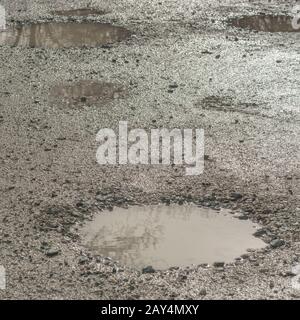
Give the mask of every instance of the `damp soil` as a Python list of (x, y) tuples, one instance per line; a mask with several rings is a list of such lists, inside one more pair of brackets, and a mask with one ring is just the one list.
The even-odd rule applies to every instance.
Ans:
[(245, 16), (240, 18), (232, 19), (229, 24), (239, 28), (248, 29), (259, 31), (275, 33), (276, 32), (300, 32), (300, 28), (297, 29), (293, 27), (293, 18), (288, 16), (280, 15), (276, 16), (272, 15), (256, 15), (252, 16)]
[(130, 33), (127, 29), (109, 24), (82, 22), (84, 23), (68, 22), (70, 23), (56, 22), (51, 22), (47, 23), (27, 24), (14, 26), (12, 28), (0, 33), (0, 45), (4, 45), (37, 48), (52, 48), (56, 49), (61, 48), (84, 47), (97, 47), (103, 45), (121, 41), (129, 38)]
[(84, 244), (97, 254), (117, 260), (125, 265), (136, 268), (142, 268), (150, 265), (157, 269), (164, 269), (172, 267), (195, 265), (203, 263), (213, 263), (218, 261), (231, 262), (236, 258), (247, 252), (247, 249), (260, 249), (266, 245), (263, 241), (253, 236), (258, 226), (249, 221), (242, 221), (233, 217), (228, 210), (222, 210), (218, 212), (214, 210), (201, 208), (193, 205), (182, 206), (178, 205), (164, 206), (156, 206), (134, 207), (127, 209), (120, 208), (98, 214), (94, 220), (84, 225), (81, 231)]
[(64, 10), (53, 11), (52, 14), (60, 16), (71, 16), (69, 17), (76, 16), (82, 16), (99, 15), (103, 15), (107, 13), (103, 10), (99, 10), (91, 8), (78, 8), (80, 9)]
[(116, 84), (103, 82), (99, 82), (90, 80), (83, 80), (77, 82), (73, 84), (59, 84), (54, 86), (50, 91), (50, 100), (65, 104), (69, 106), (88, 105), (95, 104), (100, 101), (107, 101), (124, 97), (125, 93), (125, 89), (121, 86)]
[[(210, 0), (191, 8), (188, 3), (164, 1), (160, 4), (144, 0), (135, 5), (123, 0), (110, 0), (105, 7), (114, 13), (105, 21), (134, 30), (139, 35), (132, 46), (115, 45), (105, 50), (34, 50), (5, 47), (0, 48), (1, 72), (0, 106), (1, 154), (1, 189), (0, 264), (6, 269), (7, 279), (6, 290), (0, 290), (0, 299), (10, 300), (29, 299), (151, 300), (155, 299), (210, 300), (257, 300), (295, 300), (300, 298), (300, 291), (292, 286), (299, 269), (293, 269), (300, 263), (299, 154), (299, 44), (294, 33), (272, 34), (261, 32), (255, 37), (248, 37), (244, 29), (222, 28), (223, 22), (232, 14), (240, 17), (267, 10), (277, 15), (291, 10), (294, 1), (270, 3), (266, 1), (245, 2)], [(220, 270), (214, 267), (202, 266), (176, 268), (163, 272), (142, 275), (111, 260), (95, 256), (77, 240), (77, 225), (97, 211), (123, 205), (158, 203), (180, 203), (190, 201), (214, 208), (222, 206), (247, 213), (245, 217), (261, 222), (264, 242), (278, 245), (251, 252)], [(102, 128), (112, 128), (118, 120), (126, 120), (135, 128), (201, 128), (205, 130), (206, 148), (205, 169), (203, 175), (186, 177), (180, 168), (137, 166), (98, 166), (95, 160), (96, 149), (94, 132)], [(113, 104), (104, 110), (95, 111), (93, 107), (73, 114), (49, 110), (48, 87), (71, 77), (76, 81), (87, 78), (130, 84), (134, 96), (121, 106)], [(8, 4), (9, 21), (34, 21), (55, 9), (53, 2), (44, 0), (20, 1), (10, 0)], [(249, 103), (256, 103), (258, 112), (264, 107), (272, 118), (253, 117), (247, 113)], [(68, 1), (55, 1), (67, 8), (81, 8), (83, 1)], [(217, 112), (232, 107), (237, 108), (239, 102), (247, 102), (245, 112)], [(192, 104), (214, 94), (200, 108), (196, 109)], [(211, 17), (213, 29), (209, 26), (207, 17)], [(218, 101), (224, 97), (226, 105)], [(240, 139), (246, 140), (244, 145), (240, 145)], [(167, 93), (170, 84), (173, 93)], [(114, 58), (120, 63), (112, 64)]]

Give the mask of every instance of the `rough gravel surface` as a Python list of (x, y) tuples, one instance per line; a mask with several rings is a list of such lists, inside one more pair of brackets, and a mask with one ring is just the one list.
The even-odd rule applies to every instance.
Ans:
[[(237, 29), (228, 25), (227, 19), (260, 13), (275, 14), (290, 14), (295, 1), (138, 0), (49, 1), (43, 0), (17, 1), (0, 1), (6, 6), (8, 24), (65, 20), (103, 22), (127, 28), (133, 34), (128, 40), (99, 48), (47, 49), (0, 46), (0, 146), (0, 185), (1, 195), (0, 218), (0, 262), (7, 270), (7, 290), (0, 290), (0, 299), (282, 299), (300, 299), (300, 293), (291, 284), (296, 275), (290, 271), (295, 265), (300, 264), (299, 141), (300, 50), (298, 33), (268, 33)], [(98, 257), (83, 246), (78, 231), (81, 224), (103, 210), (119, 206), (142, 205), (173, 202), (183, 204), (188, 201), (210, 208), (228, 208), (260, 224), (263, 229), (260, 236), (268, 243), (268, 248), (248, 254), (225, 266), (192, 266), (148, 273), (130, 269), (104, 257)], [(131, 128), (201, 128), (205, 130), (205, 170), (201, 176), (185, 176), (184, 168), (164, 166), (101, 166), (96, 163), (96, 134), (100, 128), (117, 128), (119, 120), (126, 120)], [(52, 98), (51, 89), (61, 83), (74, 83), (81, 80), (101, 81), (125, 88), (125, 93), (120, 97), (71, 107)], [(108, 13), (98, 16), (74, 17), (52, 16), (51, 11), (85, 7), (89, 5)]]

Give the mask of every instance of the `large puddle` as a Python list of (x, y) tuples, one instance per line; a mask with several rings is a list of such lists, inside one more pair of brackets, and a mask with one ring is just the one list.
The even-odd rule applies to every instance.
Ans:
[(99, 213), (93, 221), (89, 222), (82, 228), (81, 233), (83, 237), (84, 244), (97, 254), (115, 259), (128, 266), (140, 268), (151, 266), (157, 269), (164, 269), (175, 266), (186, 266), (194, 264), (221, 262), (228, 263), (245, 253), (249, 249), (256, 249), (265, 247), (265, 242), (253, 236), (258, 226), (249, 221), (243, 221), (235, 218), (226, 209), (219, 212), (209, 209), (200, 208), (194, 205), (182, 206), (177, 205), (167, 206), (161, 206), (133, 207), (129, 209), (118, 208), (112, 211)]
[(231, 20), (231, 24), (236, 27), (254, 30), (258, 31), (271, 32), (300, 32), (300, 28), (296, 29), (293, 26), (292, 21), (293, 23), (293, 18), (288, 16), (283, 16), (261, 15), (256, 15), (254, 16), (244, 16), (244, 17)]
[(72, 22), (66, 23), (48, 22), (50, 23), (31, 24), (19, 25), (0, 33), (0, 45), (5, 45), (27, 47), (56, 48), (89, 47), (95, 47), (120, 41), (127, 39), (130, 35), (130, 32), (125, 28), (113, 26), (109, 24), (93, 23), (80, 23)]
[(67, 105), (90, 105), (96, 103), (100, 101), (104, 101), (121, 98), (125, 95), (125, 91), (123, 87), (117, 85), (112, 83), (99, 82), (90, 80), (82, 80), (78, 82), (73, 84), (60, 84), (53, 87), (50, 92), (51, 99)]

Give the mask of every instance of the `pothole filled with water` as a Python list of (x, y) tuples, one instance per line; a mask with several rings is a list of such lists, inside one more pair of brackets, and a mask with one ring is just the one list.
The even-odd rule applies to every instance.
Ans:
[(280, 15), (282, 16), (264, 15), (255, 15), (253, 16), (245, 16), (240, 18), (232, 19), (230, 22), (233, 26), (241, 28), (267, 32), (300, 32), (300, 28), (297, 29), (293, 27), (293, 17), (286, 16)]
[(259, 249), (267, 246), (263, 241), (253, 236), (258, 226), (249, 221), (244, 221), (234, 218), (228, 210), (217, 211), (210, 209), (200, 208), (194, 205), (181, 206), (177, 205), (162, 206), (132, 207), (128, 209), (118, 208), (112, 211), (103, 212), (96, 216), (94, 220), (89, 222), (82, 227), (81, 234), (85, 245), (97, 254), (114, 259), (125, 265), (136, 268), (142, 268), (149, 265), (157, 269), (165, 269), (171, 267), (205, 263), (223, 262), (227, 263), (247, 252), (247, 249)]
[(71, 22), (67, 23), (58, 22), (48, 22), (50, 23), (31, 24), (19, 25), (0, 33), (0, 45), (5, 45), (27, 47), (52, 48), (92, 47), (118, 42), (129, 38), (130, 33), (126, 28), (113, 26), (109, 24), (93, 23), (84, 22), (82, 23)]
[(63, 10), (53, 11), (52, 14), (62, 16), (81, 16), (98, 15), (104, 15), (106, 12), (102, 10), (100, 10), (89, 8), (78, 8), (80, 9)]
[(60, 84), (52, 88), (50, 92), (51, 99), (60, 103), (77, 106), (78, 105), (89, 105), (94, 104), (100, 101), (106, 101), (120, 98), (124, 97), (125, 93), (125, 89), (122, 87), (112, 83), (99, 82), (90, 80), (83, 80), (73, 84)]

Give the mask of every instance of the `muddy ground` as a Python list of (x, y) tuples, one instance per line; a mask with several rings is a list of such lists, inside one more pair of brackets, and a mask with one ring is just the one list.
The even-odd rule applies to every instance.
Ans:
[[(286, 1), (138, 0), (96, 0), (88, 2), (95, 8), (107, 11), (105, 15), (83, 19), (108, 23), (127, 28), (133, 34), (128, 40), (99, 48), (89, 49), (47, 49), (0, 46), (0, 134), (1, 152), (0, 263), (6, 267), (8, 288), (0, 291), (1, 299), (283, 299), (299, 299), (300, 292), (293, 289), (291, 268), (300, 263), (299, 146), (299, 120), (300, 50), (298, 33), (268, 33), (243, 30), (228, 26), (227, 19), (258, 13), (288, 14), (296, 1)], [(261, 236), (270, 246), (262, 250), (249, 253), (234, 263), (217, 267), (201, 265), (143, 274), (91, 253), (81, 243), (77, 227), (102, 209), (123, 206), (163, 203), (192, 203), (214, 208), (229, 208), (243, 213), (244, 218), (260, 223), (264, 229)], [(101, 166), (96, 163), (96, 134), (100, 128), (116, 128), (120, 120), (125, 120), (134, 128), (203, 128), (205, 132), (205, 170), (201, 176), (186, 177), (182, 168), (163, 166)], [(71, 107), (50, 95), (53, 86), (83, 80), (101, 80), (124, 88), (124, 96)], [(8, 23), (47, 21), (64, 21), (64, 17), (50, 15), (51, 11), (87, 6), (87, 1), (6, 0), (0, 2), (6, 6)]]

